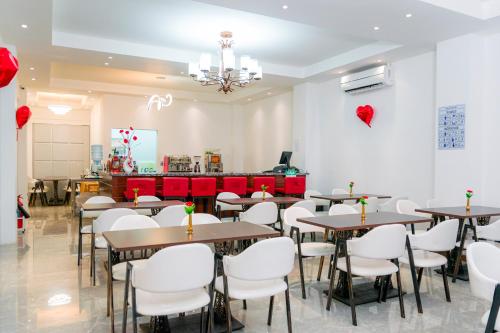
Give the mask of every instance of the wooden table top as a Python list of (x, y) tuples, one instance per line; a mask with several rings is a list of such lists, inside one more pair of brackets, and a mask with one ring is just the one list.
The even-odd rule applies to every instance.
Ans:
[(44, 177), (39, 180), (46, 181), (55, 181), (68, 180), (69, 178), (70, 177), (58, 176), (52, 176), (48, 177)]
[(395, 224), (404, 224), (425, 223), (434, 221), (430, 218), (420, 217), (419, 216), (407, 215), (390, 212), (378, 212), (376, 213), (367, 213), (365, 222), (362, 223), (360, 214), (349, 214), (326, 216), (303, 218), (298, 218), (297, 221), (336, 231), (348, 231), (372, 228), (384, 225)]
[(481, 217), (498, 216), (500, 215), (500, 208), (481, 206), (471, 206), (471, 210), (467, 213), (465, 206), (459, 207), (445, 207), (427, 208), (415, 209), (416, 212), (419, 212), (431, 214), (435, 216), (443, 216), (457, 218), (461, 219)]
[(311, 195), (311, 198), (315, 198), (327, 200), (332, 201), (356, 200), (358, 200), (362, 197), (365, 196), (372, 197), (376, 197), (380, 199), (387, 199), (392, 197), (388, 195), (369, 194), (359, 193), (354, 193), (351, 195), (347, 194), (325, 195)]
[(112, 248), (117, 251), (124, 251), (145, 249), (156, 248), (193, 243), (210, 243), (234, 240), (243, 240), (247, 239), (277, 237), (281, 235), (279, 232), (264, 226), (259, 225), (246, 222), (235, 222), (233, 223), (218, 223), (192, 226), (194, 230), (192, 235), (186, 234), (186, 226), (131, 230), (113, 231), (104, 232), (103, 236)]
[(266, 197), (265, 199), (259, 198), (246, 198), (224, 199), (217, 199), (217, 201), (228, 204), (233, 205), (253, 205), (264, 202), (273, 202), (277, 204), (293, 204), (300, 201), (302, 201), (305, 199), (294, 197)]
[(101, 211), (116, 208), (142, 209), (160, 209), (171, 206), (178, 205), (184, 205), (184, 202), (177, 200), (169, 200), (165, 201), (140, 202), (136, 205), (132, 202), (103, 203), (95, 204), (90, 204), (84, 203), (81, 208), (85, 211)]

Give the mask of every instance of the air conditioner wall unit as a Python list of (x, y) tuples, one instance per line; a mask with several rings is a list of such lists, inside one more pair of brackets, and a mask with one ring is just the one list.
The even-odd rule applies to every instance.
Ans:
[(382, 88), (386, 86), (391, 86), (393, 83), (391, 65), (383, 65), (376, 67), (370, 69), (359, 72), (354, 73), (341, 77), (340, 84), (343, 91), (350, 94), (356, 94), (376, 89)]

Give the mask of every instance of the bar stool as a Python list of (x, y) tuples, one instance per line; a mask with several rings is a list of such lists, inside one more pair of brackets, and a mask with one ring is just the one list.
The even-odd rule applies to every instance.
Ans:
[(245, 177), (224, 177), (223, 180), (223, 188), (221, 189), (217, 189), (217, 193), (227, 192), (231, 192), (236, 194), (240, 196), (243, 196), (247, 194), (247, 178)]
[(135, 196), (133, 189), (137, 188), (139, 189), (138, 196), (142, 196), (147, 195), (156, 196), (156, 182), (154, 178), (128, 178), (127, 181), (126, 192), (125, 190), (124, 194), (127, 200), (133, 200)]
[(185, 177), (164, 177), (162, 180), (162, 190), (158, 192), (158, 195), (164, 199), (178, 199), (184, 202), (189, 195), (189, 178)]
[(285, 177), (284, 182), (284, 187), (282, 188), (275, 188), (276, 192), (285, 195), (298, 196), (302, 198), (304, 195), (306, 188), (306, 181), (305, 177), (301, 177), (297, 176), (295, 177)]
[(253, 186), (247, 189), (248, 193), (250, 194), (258, 191), (262, 191), (261, 186), (264, 185), (268, 186), (267, 191), (265, 191), (273, 195), (275, 194), (275, 178), (273, 177), (254, 177), (253, 180)]
[(216, 192), (216, 178), (212, 177), (201, 177), (197, 178), (191, 178), (191, 190), (190, 190), (193, 201), (197, 199), (202, 199), (207, 201), (207, 205), (204, 205), (204, 212), (208, 212), (207, 206), (209, 202), (211, 205), (212, 213), (214, 212)]

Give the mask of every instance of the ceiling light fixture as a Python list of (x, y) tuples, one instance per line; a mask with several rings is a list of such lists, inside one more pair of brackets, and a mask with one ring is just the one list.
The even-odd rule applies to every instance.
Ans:
[(233, 41), (231, 40), (232, 36), (231, 32), (225, 31), (220, 34), (222, 39), (219, 42), (221, 48), (220, 52), (220, 64), (218, 70), (211, 72), (212, 62), (211, 55), (208, 53), (201, 54), (199, 63), (189, 63), (189, 75), (196, 81), (200, 82), (202, 86), (220, 85), (218, 92), (222, 91), (226, 94), (233, 91), (233, 86), (240, 87), (245, 87), (253, 80), (258, 80), (262, 79), (262, 67), (258, 65), (258, 61), (247, 56), (241, 56), (240, 61), (240, 68), (236, 71), (236, 64), (234, 52), (232, 48)]
[(105, 66), (109, 66), (109, 63), (107, 62), (104, 63)]
[(54, 114), (59, 115), (64, 115), (73, 109), (69, 106), (65, 105), (48, 105), (48, 107)]
[(112, 56), (108, 56), (108, 59), (111, 60), (114, 58)]
[(36, 69), (33, 67), (28, 68), (32, 71), (34, 71)]
[(186, 73), (182, 71), (182, 72), (179, 73), (182, 75), (184, 75)]
[(36, 78), (33, 78), (30, 80), (35, 81), (36, 81)]
[(91, 94), (93, 92), (90, 90), (88, 90), (88, 93)]
[(412, 14), (410, 13), (408, 13), (404, 16), (407, 18), (411, 18), (412, 16)]
[(248, 98), (247, 101), (252, 101), (252, 98)]
[(382, 61), (383, 60), (379, 59), (378, 58), (377, 63), (381, 63)]
[(287, 10), (288, 9), (288, 5), (283, 5), (282, 8), (283, 10)]
[(380, 30), (380, 27), (376, 26), (375, 25), (373, 29), (376, 31)]
[(23, 24), (20, 26), (24, 29), (27, 29), (28, 27), (28, 25), (24, 24)]
[(272, 95), (272, 92), (267, 92), (267, 95)]

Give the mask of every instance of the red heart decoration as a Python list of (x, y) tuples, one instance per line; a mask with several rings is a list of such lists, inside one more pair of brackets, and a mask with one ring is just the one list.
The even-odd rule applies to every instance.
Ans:
[(18, 129), (21, 129), (28, 121), (32, 114), (30, 109), (26, 106), (22, 106), (18, 108), (16, 112), (16, 120), (18, 127)]
[(15, 76), (18, 70), (18, 61), (10, 52), (7, 48), (0, 48), (0, 88), (7, 86)]
[(372, 106), (370, 105), (367, 105), (363, 106), (358, 106), (356, 112), (357, 116), (371, 128), (371, 122), (374, 115), (374, 110)]

